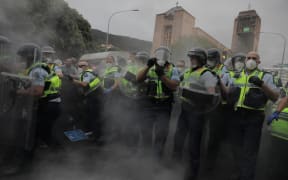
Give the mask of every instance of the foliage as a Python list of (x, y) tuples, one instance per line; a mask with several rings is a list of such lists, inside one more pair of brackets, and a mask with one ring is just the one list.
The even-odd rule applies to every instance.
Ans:
[[(57, 53), (60, 58), (65, 58), (69, 56), (73, 56), (78, 57), (84, 53), (91, 52), (98, 52), (105, 51), (104, 43), (105, 45), (106, 33), (96, 30), (92, 30), (89, 22), (82, 17), (75, 9), (71, 9), (64, 0), (1, 0), (0, 13), (0, 35), (8, 36), (10, 40), (16, 44), (15, 50), (20, 43), (29, 42), (33, 42), (39, 44), (40, 46), (44, 46), (48, 45), (54, 47)], [(112, 50), (121, 50), (132, 51), (145, 50), (149, 52), (151, 47), (151, 42), (143, 41), (121, 36), (110, 35), (110, 42), (114, 46)]]
[(70, 55), (77, 56), (81, 55), (86, 49), (92, 48), (91, 25), (75, 10), (70, 8), (64, 0), (21, 0), (22, 2), (18, 3), (18, 0), (2, 0), (4, 5), (0, 7), (0, 11), (2, 12), (2, 17), (0, 20), (0, 34), (6, 35), (15, 41), (21, 43), (30, 41), (35, 42), (42, 46), (49, 45), (55, 48), (57, 52), (57, 54), (63, 57)]

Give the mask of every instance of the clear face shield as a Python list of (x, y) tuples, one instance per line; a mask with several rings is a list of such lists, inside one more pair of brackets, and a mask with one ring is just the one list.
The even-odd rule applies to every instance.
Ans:
[(165, 63), (170, 61), (171, 55), (170, 51), (167, 50), (169, 49), (162, 48), (158, 48), (160, 49), (156, 49), (155, 53), (154, 53), (157, 60), (157, 64), (160, 66), (164, 66)]
[(245, 57), (237, 56), (239, 57), (234, 57), (233, 60), (233, 70), (236, 72), (241, 72), (245, 67)]

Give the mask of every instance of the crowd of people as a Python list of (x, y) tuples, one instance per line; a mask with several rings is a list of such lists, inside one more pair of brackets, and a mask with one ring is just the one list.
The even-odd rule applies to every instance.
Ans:
[[(165, 146), (168, 135), (172, 109), (176, 107), (181, 109), (177, 122), (172, 157), (174, 163), (186, 165), (185, 180), (192, 180), (197, 179), (200, 163), (202, 137), (206, 135), (206, 155), (208, 169), (215, 168), (222, 141), (227, 141), (233, 155), (233, 161), (230, 166), (235, 165), (235, 171), (231, 172), (231, 179), (240, 180), (254, 180), (256, 164), (260, 142), (262, 126), (265, 119), (265, 108), (268, 101), (276, 102), (279, 97), (279, 90), (275, 84), (272, 74), (261, 70), (258, 66), (261, 62), (260, 55), (256, 52), (252, 51), (246, 54), (237, 53), (223, 63), (220, 50), (213, 48), (209, 49), (193, 48), (186, 53), (191, 65), (187, 66), (184, 60), (172, 61), (170, 49), (166, 47), (158, 47), (152, 56), (143, 51), (132, 53), (126, 63), (120, 64), (114, 56), (108, 56), (105, 60), (105, 68), (101, 69), (85, 60), (78, 61), (74, 58), (68, 58), (63, 62), (56, 58), (54, 49), (48, 46), (41, 48), (34, 44), (27, 44), (18, 49), (17, 54), (26, 65), (25, 75), (33, 79), (32, 84), (29, 88), (16, 90), (18, 95), (32, 96), (37, 98), (37, 116), (36, 136), (42, 146), (47, 146), (51, 148), (61, 145), (53, 135), (53, 127), (58, 118), (64, 114), (66, 118), (81, 121), (85, 116), (86, 128), (93, 133), (90, 138), (95, 145), (102, 147), (109, 143), (119, 143), (128, 147), (135, 153), (140, 149), (144, 152), (151, 152), (160, 162), (164, 157)], [(76, 112), (78, 106), (69, 104), (77, 93), (81, 97), (73, 102), (81, 101), (81, 112), (86, 115), (79, 117)], [(274, 119), (279, 119), (279, 114), (287, 103), (287, 97), (283, 102), (281, 107), (268, 118), (269, 125)], [(60, 104), (64, 104), (62, 111)], [(187, 148), (185, 143), (187, 138)]]

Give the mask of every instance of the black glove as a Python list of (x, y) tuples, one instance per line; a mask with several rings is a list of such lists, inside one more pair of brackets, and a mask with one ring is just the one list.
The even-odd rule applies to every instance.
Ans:
[(160, 77), (164, 75), (164, 67), (156, 66), (156, 67), (155, 71), (158, 77)]
[(260, 77), (254, 76), (253, 76), (249, 78), (249, 83), (251, 83), (259, 87), (263, 87), (262, 86), (264, 82), (260, 79), (258, 78)]
[(147, 63), (147, 65), (150, 69), (154, 64), (155, 66), (157, 59), (155, 58), (150, 58)]

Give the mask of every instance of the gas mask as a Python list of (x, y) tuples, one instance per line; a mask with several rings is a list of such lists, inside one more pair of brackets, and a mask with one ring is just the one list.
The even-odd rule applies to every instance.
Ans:
[(166, 62), (169, 62), (171, 53), (170, 52), (167, 48), (161, 47), (157, 49), (156, 49), (155, 53), (155, 57), (157, 60), (157, 64), (160, 66), (164, 66)]
[(242, 71), (245, 65), (243, 62), (238, 62), (240, 61), (236, 62), (235, 63), (234, 67), (236, 72), (238, 72)]
[(251, 59), (248, 59), (245, 64), (247, 69), (250, 70), (255, 70), (253, 69), (257, 68), (257, 64), (255, 60)]

